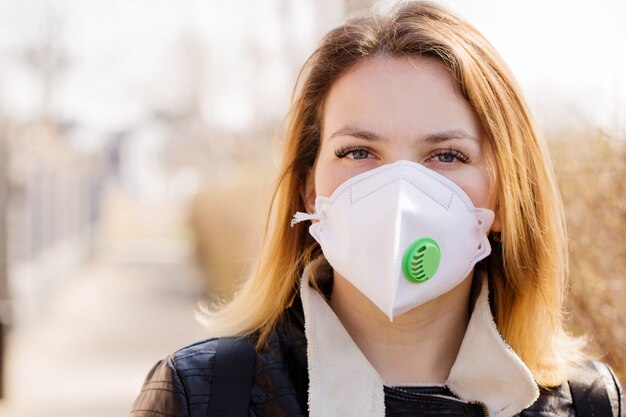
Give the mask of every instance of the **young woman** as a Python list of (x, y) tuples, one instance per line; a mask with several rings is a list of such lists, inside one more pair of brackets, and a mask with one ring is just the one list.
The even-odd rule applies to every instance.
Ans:
[(495, 50), (475, 29), (439, 5), (411, 1), (387, 14), (350, 20), (327, 35), (303, 68), (286, 135), (281, 171), (265, 242), (253, 275), (230, 305), (208, 317), (212, 331), (231, 338), (209, 339), (183, 349), (155, 365), (131, 411), (133, 416), (187, 416), (234, 415), (265, 416), (387, 416), (432, 415), (465, 416), (614, 416), (623, 415), (620, 386), (607, 365), (584, 359), (580, 342), (569, 335), (563, 324), (567, 259), (563, 214), (546, 149), (513, 77)]

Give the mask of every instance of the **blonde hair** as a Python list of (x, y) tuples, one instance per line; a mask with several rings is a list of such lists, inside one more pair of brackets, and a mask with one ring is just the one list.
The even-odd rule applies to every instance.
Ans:
[(259, 346), (266, 340), (285, 309), (290, 306), (297, 294), (299, 281), (305, 267), (321, 251), (303, 224), (290, 228), (290, 220), (296, 211), (305, 211), (304, 190), (307, 176), (314, 164), (320, 144), (322, 106), (331, 86), (347, 69), (369, 57), (383, 54), (394, 57), (427, 56), (437, 58), (448, 67), (482, 124), (495, 161), (497, 209), (501, 225), (501, 235), (491, 238), (493, 252), (481, 265), (488, 273), (492, 297), (492, 308), (496, 324), (503, 337), (527, 365), (541, 386), (556, 386), (565, 380), (569, 363), (579, 354), (579, 343), (565, 331), (563, 311), (567, 282), (566, 237), (562, 207), (544, 143), (538, 133), (521, 93), (510, 72), (497, 52), (477, 30), (441, 6), (425, 2), (407, 2), (385, 14), (352, 19), (327, 34), (305, 64), (293, 99), (285, 137), (282, 163), (262, 248), (253, 273), (232, 302), (207, 317), (212, 329), (222, 335), (260, 334)]

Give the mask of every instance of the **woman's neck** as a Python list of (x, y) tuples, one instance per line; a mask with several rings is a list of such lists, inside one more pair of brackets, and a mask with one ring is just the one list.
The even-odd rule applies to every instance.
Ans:
[(379, 374), (385, 383), (390, 385), (411, 384), (441, 384), (445, 382), (459, 351), (469, 320), (469, 302), (472, 278), (466, 279), (451, 291), (408, 312), (396, 317), (392, 321), (368, 299), (346, 280), (335, 272), (330, 305), (356, 344)]

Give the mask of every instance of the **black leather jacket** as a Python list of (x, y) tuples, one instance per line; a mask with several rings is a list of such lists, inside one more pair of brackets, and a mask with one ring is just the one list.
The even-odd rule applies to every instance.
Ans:
[[(293, 307), (288, 310), (265, 346), (257, 353), (250, 398), (249, 417), (307, 416), (308, 373), (307, 368), (307, 343), (304, 333), (304, 320), (301, 306), (298, 300)], [(207, 407), (210, 400), (216, 353), (217, 339), (208, 339), (182, 349), (156, 364), (147, 376), (141, 392), (135, 401), (131, 413), (131, 417), (207, 417)], [(522, 417), (535, 417), (576, 416), (569, 383), (551, 390), (541, 389), (540, 396), (535, 403), (521, 413)], [(626, 417), (626, 412), (622, 409), (621, 390), (617, 381), (611, 373), (612, 383), (606, 384), (606, 378), (595, 381), (609, 390), (613, 416)], [(595, 417), (611, 417), (596, 412)], [(462, 415), (475, 416), (473, 411)], [(441, 415), (448, 415), (445, 411)]]

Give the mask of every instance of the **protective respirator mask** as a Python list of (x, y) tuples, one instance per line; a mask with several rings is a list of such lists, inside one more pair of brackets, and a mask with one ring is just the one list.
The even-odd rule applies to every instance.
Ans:
[(334, 270), (351, 283), (391, 319), (451, 290), (466, 278), (476, 263), (489, 255), (491, 250), (487, 235), (495, 216), (491, 210), (474, 207), (470, 199), (459, 186), (445, 177), (417, 163), (406, 161), (398, 161), (363, 173), (351, 178), (339, 186), (330, 197), (318, 196), (315, 202), (316, 214), (297, 213), (293, 216), (292, 225), (307, 220), (314, 220), (308, 231), (320, 245), (325, 257)]

